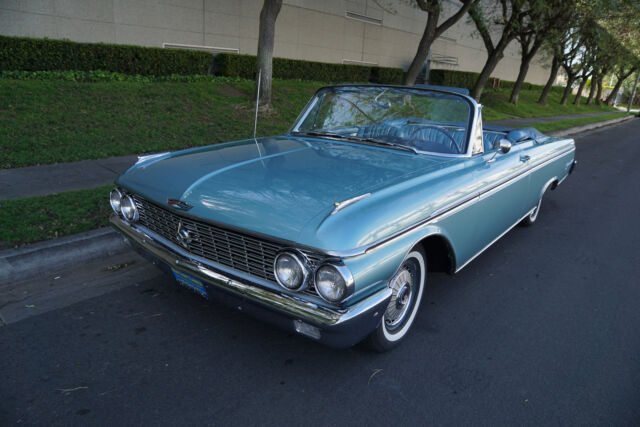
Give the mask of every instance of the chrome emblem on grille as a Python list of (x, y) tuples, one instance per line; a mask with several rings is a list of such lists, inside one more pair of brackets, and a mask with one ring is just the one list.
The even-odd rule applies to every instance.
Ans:
[(192, 206), (188, 204), (177, 199), (168, 199), (166, 203), (173, 207), (182, 210), (188, 210), (192, 208)]
[(181, 246), (188, 248), (188, 245), (192, 242), (192, 238), (190, 230), (188, 230), (183, 224), (181, 220), (178, 225), (177, 233), (176, 237)]

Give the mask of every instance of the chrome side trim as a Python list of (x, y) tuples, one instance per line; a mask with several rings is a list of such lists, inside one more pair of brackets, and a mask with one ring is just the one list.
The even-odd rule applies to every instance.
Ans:
[(502, 237), (510, 231), (523, 220), (533, 212), (536, 207), (534, 207), (512, 225), (483, 248), (462, 265), (454, 271), (457, 273), (465, 267), (472, 261), (480, 255), (492, 245)]
[(113, 214), (110, 218), (111, 224), (134, 244), (141, 247), (154, 256), (167, 264), (194, 276), (212, 286), (244, 298), (291, 317), (325, 327), (337, 326), (363, 314), (375, 307), (386, 302), (391, 297), (391, 290), (386, 288), (345, 309), (331, 309), (323, 307), (282, 294), (258, 287), (248, 282), (227, 276), (189, 257), (184, 256), (163, 245), (147, 235), (138, 231), (117, 216)]
[(575, 151), (574, 146), (563, 151), (551, 158), (533, 165), (525, 171), (516, 173), (506, 177), (494, 185), (483, 190), (474, 193), (461, 200), (445, 206), (433, 212), (430, 216), (391, 235), (366, 245), (347, 251), (323, 251), (327, 255), (345, 258), (352, 257), (364, 254), (420, 227), (452, 214), (472, 205), (481, 199), (496, 192), (501, 189), (518, 181), (519, 179), (524, 178), (529, 174), (545, 166), (549, 163), (566, 154)]
[(334, 203), (334, 207), (335, 207), (331, 214), (331, 215), (335, 214), (339, 212), (345, 208), (357, 202), (370, 196), (371, 196), (371, 193), (367, 193), (362, 195), (351, 198), (340, 202), (336, 202)]

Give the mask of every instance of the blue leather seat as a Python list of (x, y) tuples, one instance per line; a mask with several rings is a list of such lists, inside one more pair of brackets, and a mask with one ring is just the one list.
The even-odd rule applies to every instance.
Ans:
[[(443, 151), (455, 154), (461, 153), (464, 142), (465, 132), (455, 132), (448, 130), (439, 131), (429, 126), (411, 123), (407, 124), (407, 119), (394, 119), (383, 122), (358, 128), (357, 136), (362, 137), (369, 137), (373, 138), (381, 136), (392, 136), (413, 141), (415, 147), (420, 150), (421, 149), (421, 142), (435, 143), (447, 146)], [(452, 140), (445, 135), (445, 133), (450, 135), (455, 142), (454, 147)], [(426, 152), (430, 150), (425, 148)]]
[(542, 133), (536, 129), (531, 127), (524, 128), (520, 128), (511, 130), (505, 137), (510, 140), (514, 144), (525, 140), (532, 139), (539, 142), (544, 141), (550, 137)]
[[(452, 154), (459, 154), (463, 152), (462, 148), (464, 144), (464, 138), (465, 132), (455, 132), (448, 130), (444, 130), (440, 131), (436, 130), (432, 127), (424, 126), (416, 126), (411, 134), (410, 138), (415, 141), (416, 148), (420, 149), (420, 141), (429, 142), (433, 142), (447, 146), (449, 150), (446, 150)], [(446, 134), (450, 135), (451, 139), (447, 137)], [(455, 146), (453, 146), (453, 141), (455, 141)]]
[(494, 150), (498, 148), (498, 146), (500, 139), (505, 138), (505, 134), (501, 133), (483, 131), (483, 135), (484, 153), (489, 152)]
[(394, 136), (398, 136), (401, 132), (403, 126), (406, 126), (406, 119), (392, 119), (379, 123), (362, 127), (358, 131), (357, 136), (364, 137), (374, 137), (388, 135)]

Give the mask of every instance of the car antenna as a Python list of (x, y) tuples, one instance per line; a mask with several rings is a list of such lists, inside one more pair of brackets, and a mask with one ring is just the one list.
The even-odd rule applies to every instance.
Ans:
[(255, 109), (254, 128), (253, 137), (255, 140), (256, 136), (257, 129), (258, 111), (260, 94), (261, 76), (261, 70), (259, 70), (256, 94), (256, 105)]
[(261, 70), (259, 70), (256, 94), (256, 105), (255, 110), (254, 127), (253, 138), (255, 143), (258, 150), (262, 165), (265, 167), (261, 152), (260, 145), (256, 139), (258, 113), (260, 94), (261, 74)]

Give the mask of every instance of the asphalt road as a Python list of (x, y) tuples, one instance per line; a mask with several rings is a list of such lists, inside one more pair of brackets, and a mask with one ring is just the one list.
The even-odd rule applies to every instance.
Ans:
[(430, 275), (426, 294), (411, 335), (397, 350), (380, 355), (359, 346), (346, 350), (332, 350), (258, 322), (178, 288), (171, 280), (152, 273), (142, 281), (114, 283), (114, 291), (0, 326), (0, 424), (110, 425), (255, 425), (260, 424), (335, 425), (640, 425), (640, 120), (636, 120), (578, 137), (577, 171), (544, 199), (538, 223), (532, 228), (517, 227), (456, 276)]

